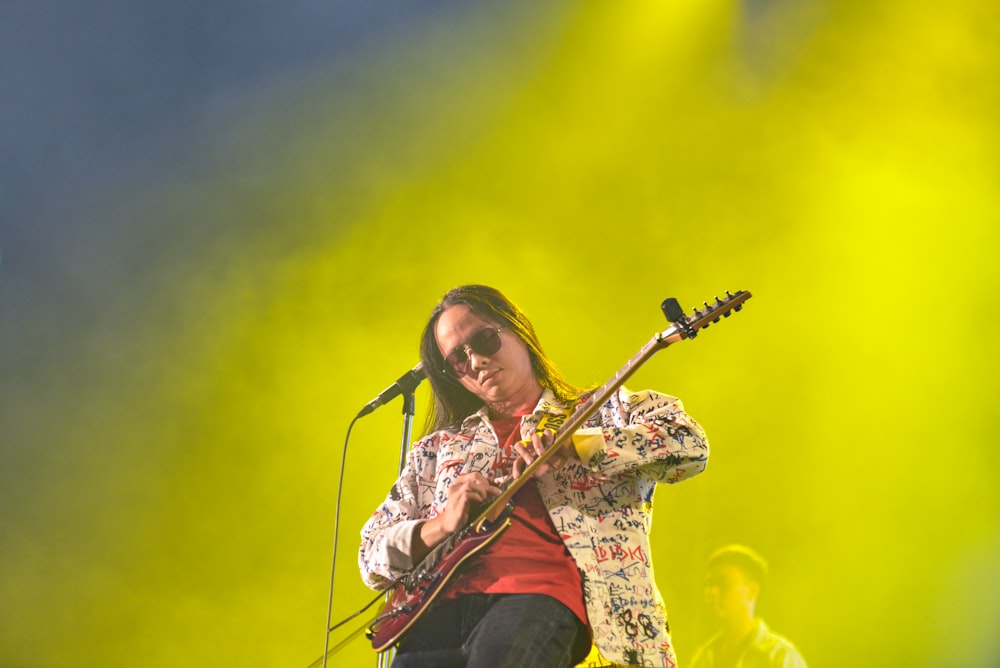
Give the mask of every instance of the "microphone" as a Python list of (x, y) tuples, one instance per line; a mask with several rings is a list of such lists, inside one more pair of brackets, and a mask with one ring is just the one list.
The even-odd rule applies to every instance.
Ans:
[(379, 407), (397, 396), (406, 392), (413, 392), (419, 384), (426, 376), (421, 363), (420, 363), (405, 373), (394, 383), (388, 387), (372, 400), (365, 405), (358, 414), (356, 419), (369, 414)]

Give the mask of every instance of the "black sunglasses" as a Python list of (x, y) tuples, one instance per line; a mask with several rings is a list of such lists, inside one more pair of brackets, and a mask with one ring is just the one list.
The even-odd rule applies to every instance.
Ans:
[(502, 343), (500, 332), (504, 330), (503, 326), (493, 328), (486, 328), (479, 330), (473, 334), (462, 344), (457, 347), (443, 359), (447, 364), (444, 371), (456, 378), (461, 378), (469, 373), (469, 357), (467, 353), (469, 349), (478, 355), (485, 356), (493, 355), (500, 350)]

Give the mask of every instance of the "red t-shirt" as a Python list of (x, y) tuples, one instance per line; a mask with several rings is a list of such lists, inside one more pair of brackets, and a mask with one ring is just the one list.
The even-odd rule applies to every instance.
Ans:
[[(452, 599), (464, 594), (476, 593), (541, 594), (555, 598), (572, 611), (589, 628), (580, 572), (555, 528), (532, 478), (513, 497), (514, 506), (511, 525), (491, 544), (467, 563), (462, 574), (443, 595), (443, 599)], [(508, 420), (493, 422), (499, 441), (508, 452), (520, 438), (519, 428), (521, 416), (516, 416)]]

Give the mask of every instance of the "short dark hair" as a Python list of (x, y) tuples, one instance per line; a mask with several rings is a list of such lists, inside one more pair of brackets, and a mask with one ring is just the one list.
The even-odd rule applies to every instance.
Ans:
[(767, 562), (755, 551), (747, 546), (736, 544), (731, 544), (718, 549), (709, 557), (708, 564), (709, 569), (721, 565), (731, 565), (736, 567), (744, 574), (746, 578), (762, 586), (768, 571)]
[(447, 308), (464, 303), (478, 315), (503, 327), (521, 339), (527, 347), (533, 371), (542, 388), (550, 388), (560, 402), (570, 403), (579, 398), (582, 390), (567, 382), (552, 362), (545, 355), (532, 325), (525, 314), (509, 299), (495, 288), (476, 284), (458, 286), (447, 292), (432, 312), (422, 334), (420, 354), (423, 367), (433, 392), (431, 409), (425, 424), (425, 434), (456, 425), (483, 406), (482, 400), (469, 391), (445, 371), (445, 362), (436, 342), (435, 329), (440, 316)]

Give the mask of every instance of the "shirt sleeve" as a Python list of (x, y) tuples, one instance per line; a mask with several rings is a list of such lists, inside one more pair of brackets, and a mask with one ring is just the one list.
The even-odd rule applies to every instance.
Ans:
[(771, 658), (773, 666), (784, 668), (807, 668), (807, 664), (801, 655), (793, 645), (787, 643), (777, 647)]
[(583, 465), (600, 474), (609, 476), (632, 472), (638, 469), (660, 482), (674, 483), (696, 475), (706, 468), (709, 452), (708, 440), (701, 426), (685, 412), (680, 400), (672, 396), (648, 390), (632, 393), (622, 387), (571, 439)]
[(362, 529), (358, 560), (362, 579), (367, 586), (375, 590), (385, 590), (415, 566), (411, 556), (415, 533), (431, 512), (434, 484), (433, 473), (436, 460), (430, 437), (414, 445), (407, 458), (407, 465), (383, 502), (368, 520)]

